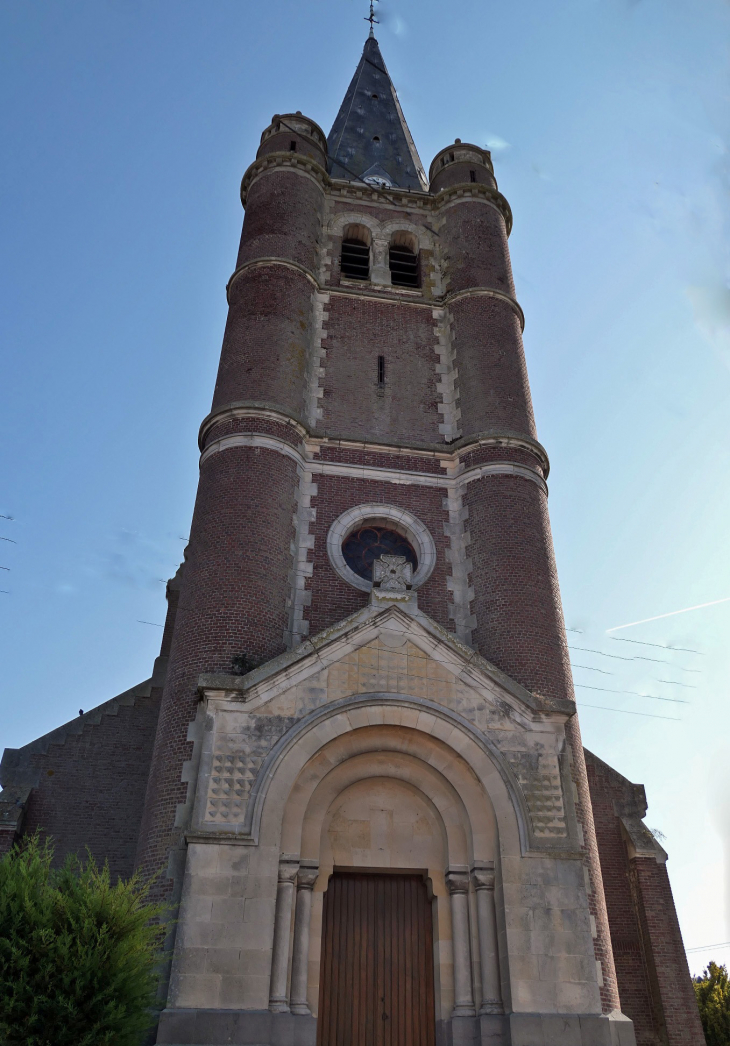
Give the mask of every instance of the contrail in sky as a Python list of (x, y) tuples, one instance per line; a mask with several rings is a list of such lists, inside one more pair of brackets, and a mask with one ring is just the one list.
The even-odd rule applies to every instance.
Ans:
[(663, 614), (619, 626), (615, 626), (607, 630), (608, 633), (665, 618), (677, 615), (730, 601), (730, 597), (725, 597), (721, 599), (693, 606), (676, 611)]

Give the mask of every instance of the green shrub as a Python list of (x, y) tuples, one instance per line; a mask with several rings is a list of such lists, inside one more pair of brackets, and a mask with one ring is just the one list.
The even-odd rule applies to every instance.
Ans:
[(726, 966), (719, 966), (711, 961), (701, 977), (695, 979), (694, 986), (707, 1046), (730, 1046), (730, 985)]
[(112, 884), (107, 866), (99, 870), (91, 857), (84, 862), (70, 856), (61, 869), (52, 869), (53, 849), (36, 836), (0, 860), (0, 1044), (11, 1046), (138, 1046), (149, 1026), (157, 982), (155, 969), (165, 931), (159, 920), (164, 908), (148, 903), (147, 890), (137, 877)]

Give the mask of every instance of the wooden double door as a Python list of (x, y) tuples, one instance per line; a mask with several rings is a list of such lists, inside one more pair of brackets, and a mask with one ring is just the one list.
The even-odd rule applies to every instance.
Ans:
[(331, 877), (324, 899), (318, 1028), (318, 1046), (435, 1046), (432, 910), (423, 877), (417, 874), (337, 872)]

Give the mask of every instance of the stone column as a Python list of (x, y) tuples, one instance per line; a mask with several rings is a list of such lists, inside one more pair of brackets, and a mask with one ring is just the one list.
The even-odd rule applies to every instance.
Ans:
[(269, 1008), (275, 1012), (289, 1011), (287, 985), (287, 979), (292, 908), (294, 893), (294, 886), (299, 868), (299, 860), (281, 859), (279, 863), (272, 962), (271, 972)]
[(389, 263), (389, 242), (375, 239), (372, 243), (371, 283), (389, 287), (391, 281)]
[(482, 998), (479, 1014), (503, 1014), (501, 991), (495, 906), (494, 891), (495, 875), (493, 867), (475, 866), (472, 870), (472, 880), (476, 893), (478, 930), (480, 954)]
[(293, 948), (290, 1010), (293, 1014), (310, 1015), (307, 997), (309, 945), (312, 901), (312, 891), (318, 875), (318, 866), (309, 866), (301, 865), (297, 877), (297, 893)]
[(475, 1016), (472, 980), (468, 904), (469, 874), (465, 871), (448, 871), (445, 878), (451, 899), (453, 957), (455, 1004), (451, 1017)]

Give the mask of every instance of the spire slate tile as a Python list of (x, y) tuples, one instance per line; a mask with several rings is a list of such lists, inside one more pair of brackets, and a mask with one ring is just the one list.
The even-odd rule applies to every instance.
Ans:
[(425, 192), (428, 187), (426, 176), (414, 142), (406, 122), (394, 87), (384, 62), (376, 39), (372, 35), (366, 41), (362, 56), (328, 137), (329, 171), (333, 177), (353, 181), (364, 180), (377, 184)]

